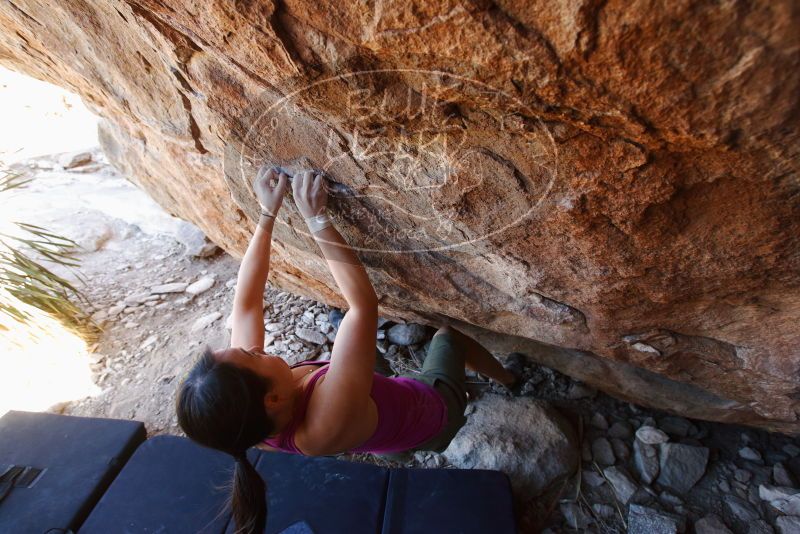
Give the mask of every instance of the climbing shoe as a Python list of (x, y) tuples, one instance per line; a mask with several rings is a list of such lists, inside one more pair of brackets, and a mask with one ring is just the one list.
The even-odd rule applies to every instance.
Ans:
[(515, 378), (514, 382), (510, 385), (504, 386), (512, 396), (520, 396), (522, 393), (522, 388), (526, 381), (524, 374), (525, 366), (527, 362), (527, 357), (523, 354), (515, 351), (507, 356), (504, 363), (504, 368), (510, 372)]

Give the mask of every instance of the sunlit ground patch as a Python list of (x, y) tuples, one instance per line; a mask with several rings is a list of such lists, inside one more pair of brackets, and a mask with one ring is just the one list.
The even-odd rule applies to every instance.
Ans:
[(99, 394), (101, 390), (92, 380), (91, 362), (86, 343), (77, 335), (43, 312), (20, 304), (34, 319), (27, 325), (5, 318), (0, 321), (0, 417), (10, 410), (43, 411), (56, 404)]

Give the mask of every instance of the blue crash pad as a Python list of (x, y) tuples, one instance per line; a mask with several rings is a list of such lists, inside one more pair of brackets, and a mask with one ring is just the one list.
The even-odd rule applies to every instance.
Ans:
[(0, 475), (11, 473), (13, 469), (28, 468), (26, 472), (39, 474), (26, 479), (20, 478), (5, 486), (6, 496), (0, 502), (0, 532), (28, 532), (43, 533), (51, 529), (55, 532), (77, 529), (138, 445), (146, 439), (143, 423), (132, 421), (79, 417), (18, 411), (10, 411), (0, 419)]

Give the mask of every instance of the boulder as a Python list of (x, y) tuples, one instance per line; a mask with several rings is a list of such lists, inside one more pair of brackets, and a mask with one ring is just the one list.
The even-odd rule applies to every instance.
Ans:
[(461, 468), (495, 469), (505, 472), (511, 479), (512, 487), (526, 495), (534, 496), (543, 494), (574, 472), (580, 456), (575, 446), (574, 431), (565, 419), (546, 403), (528, 398), (509, 399), (500, 395), (487, 394), (472, 404), (475, 408), (465, 424), (443, 453), (451, 465)]
[[(755, 3), (742, 10), (739, 3), (629, 2), (623, 6), (595, 2), (559, 3), (555, 9), (543, 0), (490, 2), (213, 2), (199, 10), (183, 1), (78, 0), (64, 3), (18, 0), (0, 3), (0, 64), (78, 92), (103, 119), (99, 138), (109, 161), (173, 214), (197, 225), (212, 241), (236, 256), (243, 255), (259, 213), (250, 183), (261, 163), (277, 164), (291, 172), (310, 167), (325, 170), (333, 194), (328, 209), (348, 242), (356, 246), (380, 297), (381, 314), (394, 320), (462, 326), (496, 351), (529, 353), (541, 363), (619, 397), (688, 417), (748, 424), (791, 433), (800, 432), (796, 376), (800, 370), (797, 323), (800, 306), (797, 257), (800, 197), (796, 194), (800, 65), (796, 52), (800, 13), (792, 0)], [(325, 262), (292, 202), (287, 198), (274, 229), (271, 284), (340, 307), (344, 304)]]

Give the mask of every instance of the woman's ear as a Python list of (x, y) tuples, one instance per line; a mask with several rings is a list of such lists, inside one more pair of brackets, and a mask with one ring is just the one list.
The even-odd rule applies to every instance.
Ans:
[(278, 408), (281, 403), (281, 398), (278, 394), (274, 393), (269, 393), (264, 396), (264, 403), (265, 409), (269, 412), (274, 412)]

